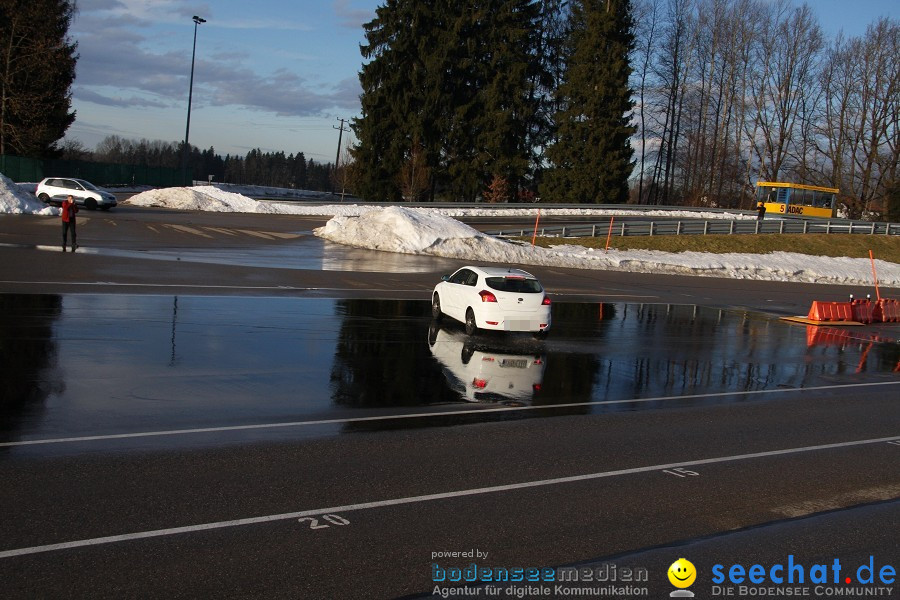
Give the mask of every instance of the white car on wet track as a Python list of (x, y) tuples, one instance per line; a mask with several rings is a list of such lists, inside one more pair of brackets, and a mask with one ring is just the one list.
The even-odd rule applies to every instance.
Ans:
[(524, 270), (512, 268), (473, 266), (464, 266), (451, 275), (445, 275), (434, 289), (432, 296), (432, 317), (438, 321), (445, 315), (464, 324), (467, 335), (473, 335), (478, 329), (517, 332), (531, 332), (539, 336), (544, 335), (551, 325), (551, 302), (537, 278)]

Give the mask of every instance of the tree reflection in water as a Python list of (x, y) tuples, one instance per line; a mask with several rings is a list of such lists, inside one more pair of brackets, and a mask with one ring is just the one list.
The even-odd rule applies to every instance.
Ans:
[(58, 295), (40, 295), (0, 294), (0, 363), (3, 373), (0, 400), (0, 432), (14, 433), (23, 419), (31, 419), (44, 408), (44, 403), (49, 395), (63, 393), (65, 385), (57, 368), (57, 345), (52, 330), (62, 311), (62, 297)]

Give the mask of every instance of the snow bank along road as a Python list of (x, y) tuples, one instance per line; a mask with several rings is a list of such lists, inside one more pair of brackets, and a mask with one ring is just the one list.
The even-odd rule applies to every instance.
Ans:
[[(486, 235), (454, 219), (469, 216), (510, 215), (508, 210), (453, 208), (427, 209), (396, 206), (382, 207), (351, 205), (314, 206), (292, 203), (262, 202), (211, 186), (199, 186), (191, 188), (169, 188), (144, 192), (130, 198), (128, 205), (219, 213), (333, 216), (324, 227), (316, 229), (316, 235), (347, 246), (414, 255), (436, 256), (471, 262), (491, 262), (601, 270), (694, 275), (745, 279), (858, 285), (871, 283), (871, 265), (864, 259), (818, 257), (782, 252), (759, 255), (738, 254), (672, 253), (639, 250), (602, 252), (564, 244), (548, 249), (512, 244)], [(0, 212), (19, 213), (55, 212), (42, 206), (28, 193), (0, 176)], [(649, 214), (645, 211), (546, 208), (548, 214), (604, 215)], [(900, 265), (875, 261), (883, 285), (900, 285)], [(747, 214), (722, 212), (708, 213), (684, 212), (685, 216), (715, 219), (748, 220)], [(521, 214), (534, 214), (537, 209), (518, 210)], [(670, 217), (679, 213), (659, 210), (662, 215)]]
[[(59, 230), (56, 218), (12, 215), (0, 218), (0, 285), (5, 292), (181, 293), (425, 298), (439, 276), (467, 262), (468, 258), (376, 252), (323, 241), (312, 232), (328, 224), (328, 217), (180, 211), (124, 206), (112, 214), (82, 213), (78, 231), (83, 253), (62, 255), (57, 249)], [(871, 284), (836, 285), (647, 273), (522, 264), (539, 275), (555, 298), (645, 302), (692, 303), (713, 306), (742, 306), (781, 315), (806, 313), (812, 300), (844, 300), (850, 293), (860, 296), (872, 291)], [(426, 245), (431, 229), (403, 236), (380, 236), (389, 244), (413, 239)], [(359, 227), (339, 228), (358, 237)], [(515, 256), (495, 254), (495, 260), (506, 260)], [(900, 295), (885, 285), (882, 293)], [(486, 245), (504, 244), (488, 238)], [(379, 225), (387, 231), (392, 224)]]

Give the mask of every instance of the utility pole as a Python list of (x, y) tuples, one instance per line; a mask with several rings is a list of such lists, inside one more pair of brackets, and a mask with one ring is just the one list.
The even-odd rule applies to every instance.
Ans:
[(340, 127), (333, 127), (333, 129), (339, 130), (339, 138), (333, 174), (332, 180), (331, 191), (333, 196), (335, 193), (335, 181), (338, 176), (338, 170), (342, 139), (342, 133), (345, 131), (349, 132), (350, 130), (344, 128), (345, 118), (337, 118), (340, 122)]

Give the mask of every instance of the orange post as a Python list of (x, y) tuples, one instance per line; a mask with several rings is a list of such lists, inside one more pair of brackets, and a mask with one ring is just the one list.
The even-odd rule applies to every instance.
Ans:
[(534, 229), (533, 234), (532, 243), (532, 247), (534, 247), (535, 243), (538, 226), (540, 217), (540, 207), (537, 212), (536, 220)]
[(881, 300), (877, 277), (873, 254), (872, 250), (869, 250), (870, 261), (872, 268), (875, 287), (876, 293), (876, 299), (880, 301)]
[(614, 220), (614, 216), (612, 216), (610, 222), (608, 234), (606, 243), (605, 252), (609, 253), (608, 252), (611, 236)]
[(861, 373), (865, 367), (867, 361), (867, 357), (873, 345), (873, 342), (869, 342), (868, 346), (866, 347), (861, 356), (861, 358), (856, 371), (857, 374)]

